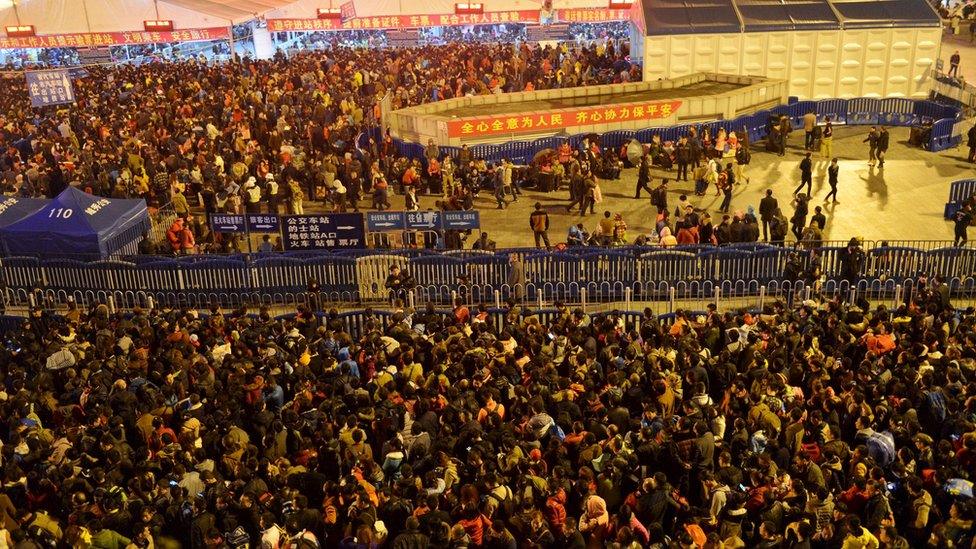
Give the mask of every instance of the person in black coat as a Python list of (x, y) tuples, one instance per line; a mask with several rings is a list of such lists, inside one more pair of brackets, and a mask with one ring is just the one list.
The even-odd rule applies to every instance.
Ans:
[(641, 189), (645, 190), (653, 196), (653, 190), (648, 185), (650, 178), (649, 170), (650, 168), (650, 160), (646, 152), (640, 159), (639, 168), (635, 192), (635, 198), (639, 200)]
[(877, 143), (877, 154), (879, 161), (878, 167), (880, 168), (884, 167), (886, 153), (889, 147), (889, 142), (890, 142), (888, 130), (883, 126), (882, 126), (879, 133)]
[(853, 282), (860, 278), (863, 267), (865, 263), (865, 254), (857, 238), (851, 238), (847, 246), (841, 253), (841, 274), (843, 279)]
[(801, 181), (798, 187), (794, 191), (794, 195), (798, 195), (806, 184), (806, 196), (812, 196), (812, 166), (811, 153), (807, 151), (803, 160), (800, 162), (799, 167), (801, 174)]
[(769, 241), (769, 223), (773, 218), (778, 207), (778, 200), (772, 196), (773, 192), (771, 189), (767, 189), (765, 197), (760, 202), (759, 209), (760, 219), (762, 223), (763, 237), (764, 240)]

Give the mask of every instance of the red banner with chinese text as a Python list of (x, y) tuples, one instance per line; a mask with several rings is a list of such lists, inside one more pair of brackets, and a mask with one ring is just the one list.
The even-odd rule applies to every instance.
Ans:
[(625, 9), (589, 8), (582, 8), (578, 9), (557, 9), (556, 20), (560, 22), (571, 23), (604, 22), (626, 20), (630, 19), (630, 15), (629, 10)]
[(471, 117), (448, 122), (448, 137), (476, 137), (536, 132), (597, 124), (643, 120), (666, 119), (676, 113), (682, 104), (680, 100), (655, 102), (626, 104), (614, 106), (605, 106), (563, 110), (540, 114), (514, 114), (480, 117)]
[(18, 38), (0, 37), (0, 49), (39, 48), (82, 47), (93, 47), (134, 44), (205, 41), (214, 40), (228, 40), (230, 35), (228, 27), (216, 27), (156, 32), (133, 31), (129, 32), (85, 33), (57, 34)]
[(539, 10), (513, 10), (498, 12), (488, 12), (481, 14), (452, 14), (381, 16), (369, 17), (357, 17), (343, 23), (336, 19), (267, 19), (269, 32), (297, 32), (343, 30), (363, 30), (403, 28), (419, 28), (423, 27), (473, 25), (511, 23), (539, 23)]

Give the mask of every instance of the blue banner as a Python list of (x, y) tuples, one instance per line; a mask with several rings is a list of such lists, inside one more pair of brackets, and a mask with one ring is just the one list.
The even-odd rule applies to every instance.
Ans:
[(73, 103), (75, 99), (73, 87), (68, 70), (52, 70), (48, 71), (33, 71), (25, 72), (28, 90), (32, 107), (38, 107)]
[(442, 215), (442, 225), (444, 229), (457, 230), (469, 230), (480, 229), (480, 215), (478, 211), (445, 211)]
[(343, 248), (366, 248), (363, 214), (359, 213), (344, 213), (342, 214), (332, 214), (289, 216), (282, 217), (282, 233), (284, 250), (297, 250)]
[(441, 211), (427, 210), (429, 211), (406, 212), (405, 219), (406, 229), (413, 230), (437, 230), (441, 228)]
[(375, 211), (366, 213), (366, 224), (368, 232), (378, 232), (401, 231), (406, 229), (405, 212), (399, 211)]
[(276, 214), (247, 214), (246, 219), (248, 232), (256, 233), (278, 233), (280, 230), (280, 217)]
[(211, 214), (210, 219), (212, 230), (216, 233), (241, 233), (245, 232), (245, 219), (243, 215), (231, 214)]

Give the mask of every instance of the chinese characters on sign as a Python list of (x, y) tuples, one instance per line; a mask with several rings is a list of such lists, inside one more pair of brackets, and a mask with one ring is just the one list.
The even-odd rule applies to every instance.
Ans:
[(97, 47), (115, 45), (202, 41), (217, 40), (228, 40), (230, 35), (228, 27), (207, 28), (179, 30), (160, 32), (144, 32), (140, 31), (99, 33), (81, 33), (46, 35), (16, 38), (0, 37), (0, 49), (39, 48), (72, 47)]
[(280, 220), (278, 215), (268, 214), (246, 214), (246, 223), (248, 231), (254, 233), (278, 233), (280, 228)]
[(216, 233), (241, 233), (245, 231), (245, 219), (243, 215), (225, 214), (211, 214), (210, 219), (212, 230)]
[(612, 106), (571, 109), (546, 113), (527, 113), (480, 117), (474, 117), (452, 120), (448, 123), (448, 137), (484, 136), (488, 135), (539, 132), (585, 125), (669, 118), (677, 112), (683, 102), (679, 100), (657, 102), (625, 104)]
[(448, 26), (514, 23), (537, 23), (539, 19), (539, 10), (489, 12), (478, 14), (403, 15), (395, 16), (355, 17), (346, 21), (331, 19), (267, 19), (269, 32), (306, 32), (336, 30), (389, 29), (400, 28), (417, 28), (437, 26)]
[(573, 23), (580, 22), (601, 22), (625, 20), (629, 19), (629, 10), (619, 9), (593, 8), (586, 8), (582, 9), (562, 9), (557, 11), (556, 21), (567, 22)]
[(340, 5), (340, 20), (343, 24), (355, 18), (356, 14), (355, 5), (353, 0), (350, 0)]
[(302, 250), (340, 248), (365, 248), (365, 232), (363, 224), (363, 215), (356, 213), (346, 214), (333, 214), (294, 216), (286, 216), (282, 218), (282, 236), (285, 250)]
[(405, 229), (405, 216), (403, 211), (394, 211), (392, 212), (366, 212), (366, 219), (367, 229), (371, 232), (378, 232), (399, 231)]
[(41, 107), (75, 102), (73, 87), (67, 70), (53, 70), (51, 71), (30, 71), (25, 73), (30, 100), (33, 107)]

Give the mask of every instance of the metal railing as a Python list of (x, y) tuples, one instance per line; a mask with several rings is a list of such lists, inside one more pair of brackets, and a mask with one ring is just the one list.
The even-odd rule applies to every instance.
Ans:
[[(976, 275), (976, 248), (952, 247), (945, 241), (864, 242), (864, 256), (854, 273), (845, 247), (833, 242), (787, 248), (756, 243), (730, 245), (725, 247), (696, 246), (665, 249), (648, 247), (606, 248), (577, 248), (551, 253), (539, 250), (511, 250), (494, 253), (467, 251), (440, 254), (360, 252), (356, 254), (189, 256), (179, 259), (152, 256), (136, 257), (131, 261), (106, 261), (40, 260), (33, 258), (6, 258), (0, 261), (5, 304), (9, 307), (64, 303), (70, 299), (82, 305), (112, 300), (118, 307), (148, 306), (152, 303), (190, 307), (267, 305), (383, 303), (392, 299), (385, 280), (394, 264), (411, 273), (416, 283), (395, 296), (416, 303), (450, 304), (459, 297), (466, 301), (500, 304), (509, 299), (526, 302), (609, 303), (705, 301), (720, 298), (738, 299), (793, 295), (802, 280), (819, 292), (859, 292), (888, 298), (923, 274), (938, 275), (949, 281), (953, 295), (969, 298)], [(321, 290), (313, 296), (307, 291), (313, 280)]]

